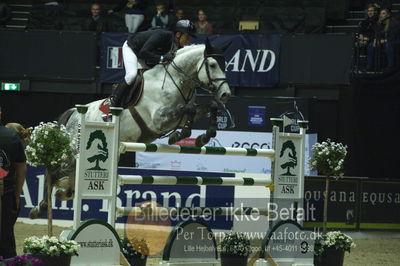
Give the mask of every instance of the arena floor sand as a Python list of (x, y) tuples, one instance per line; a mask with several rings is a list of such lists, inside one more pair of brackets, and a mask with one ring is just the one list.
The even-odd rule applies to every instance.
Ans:
[[(400, 265), (400, 239), (357, 239), (356, 242), (357, 247), (350, 253), (346, 253), (344, 265), (347, 266), (373, 266), (377, 265), (394, 266)], [(23, 254), (23, 242), (25, 238), (33, 235), (40, 236), (47, 234), (47, 225), (35, 225), (18, 222), (15, 227), (15, 231), (17, 248), (17, 254)], [(147, 266), (156, 266), (160, 260), (160, 255), (150, 257), (148, 260)], [(53, 229), (53, 235), (58, 236), (65, 228), (54, 226)], [(118, 232), (122, 234), (122, 231)]]

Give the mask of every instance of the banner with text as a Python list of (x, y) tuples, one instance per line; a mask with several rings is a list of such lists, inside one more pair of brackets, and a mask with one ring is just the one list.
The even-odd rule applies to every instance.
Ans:
[[(204, 155), (200, 156), (196, 154), (173, 154), (136, 152), (136, 167), (141, 168), (166, 169), (173, 170), (198, 171), (232, 172), (243, 173), (271, 173), (271, 160), (260, 157), (226, 156)], [(234, 131), (219, 131), (216, 137), (211, 139), (207, 146), (224, 147), (243, 148), (272, 149), (272, 132), (256, 132)], [(306, 134), (305, 151), (305, 158), (311, 157), (311, 146), (317, 142), (317, 134)], [(183, 140), (177, 143), (181, 145), (194, 145), (196, 137), (204, 132), (204, 130), (192, 130), (192, 137)], [(168, 144), (168, 138), (155, 140), (153, 143)], [(305, 173), (309, 174), (308, 160), (305, 160)]]
[[(273, 87), (279, 83), (279, 66), (280, 44), (280, 35), (273, 35), (258, 34), (256, 35), (200, 35), (193, 41), (197, 44), (203, 43), (207, 37), (214, 46), (220, 47), (230, 42), (229, 48), (225, 51), (226, 73), (230, 86), (257, 87)], [(124, 74), (123, 63), (122, 46), (128, 35), (125, 33), (103, 33), (101, 43), (101, 78), (102, 82), (111, 83), (118, 82), (122, 79)]]

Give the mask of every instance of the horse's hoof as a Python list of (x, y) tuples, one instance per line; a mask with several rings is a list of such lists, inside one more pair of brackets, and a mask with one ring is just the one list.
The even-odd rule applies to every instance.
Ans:
[(178, 140), (179, 142), (180, 136), (180, 132), (178, 131), (173, 132), (171, 135), (170, 135), (168, 140), (168, 144), (171, 145), (177, 142)]
[(63, 201), (64, 200), (68, 200), (66, 199), (67, 197), (67, 193), (65, 189), (57, 189), (55, 195), (55, 197), (59, 200)]
[(73, 200), (74, 198), (74, 190), (70, 189), (68, 189), (67, 192), (66, 197), (67, 195), (67, 200)]
[(39, 209), (36, 207), (35, 207), (31, 209), (29, 213), (29, 218), (32, 219), (36, 219), (40, 217), (39, 213)]
[(55, 192), (55, 197), (59, 200), (63, 201), (68, 200), (72, 200), (74, 195), (74, 191), (71, 189), (57, 189), (56, 194)]
[(48, 206), (47, 202), (43, 201), (39, 204), (39, 212), (38, 216), (39, 215), (42, 213), (47, 211)]
[(203, 138), (204, 134), (200, 135), (196, 138), (195, 145), (198, 147), (202, 147), (207, 143), (204, 143)]

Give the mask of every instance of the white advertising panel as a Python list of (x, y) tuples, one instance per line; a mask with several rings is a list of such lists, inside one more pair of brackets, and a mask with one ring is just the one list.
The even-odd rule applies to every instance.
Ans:
[[(180, 154), (152, 153), (146, 153), (138, 152), (136, 156), (137, 167), (144, 168), (196, 171), (234, 172), (255, 173), (271, 173), (271, 162), (268, 158), (256, 157), (230, 156), (202, 155)], [(212, 138), (207, 146), (246, 148), (268, 149), (272, 148), (272, 132), (255, 132), (233, 131), (218, 131), (216, 138)], [(305, 157), (305, 173), (309, 172), (307, 163), (311, 150), (311, 145), (317, 141), (317, 134), (306, 134)], [(192, 130), (192, 137), (182, 141), (177, 144), (186, 145), (194, 145), (194, 139), (205, 131), (201, 130)], [(167, 144), (168, 138), (157, 140), (153, 143), (158, 143)]]

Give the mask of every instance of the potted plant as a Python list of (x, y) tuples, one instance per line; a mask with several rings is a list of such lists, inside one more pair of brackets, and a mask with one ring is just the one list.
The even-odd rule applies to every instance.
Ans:
[(352, 238), (349, 236), (339, 231), (335, 231), (324, 234), (319, 234), (315, 241), (314, 251), (315, 255), (314, 264), (317, 266), (339, 266), (343, 265), (345, 251), (350, 252), (350, 249), (356, 246)]
[(325, 176), (324, 206), (323, 211), (323, 232), (326, 233), (327, 231), (327, 211), (329, 195), (329, 179), (332, 177), (338, 178), (343, 177), (344, 169), (344, 160), (347, 154), (347, 146), (341, 143), (337, 143), (333, 142), (328, 138), (327, 140), (321, 143), (315, 143), (312, 147), (313, 156), (309, 161), (310, 166), (311, 170), (316, 170), (320, 174)]
[(137, 240), (139, 239), (129, 239), (125, 237), (121, 237), (121, 241), (122, 251), (125, 257), (131, 265), (140, 266), (146, 266), (147, 256), (149, 253), (149, 249), (145, 240), (146, 239)]
[(12, 257), (14, 258), (4, 259), (0, 256), (0, 266), (42, 266), (42, 261), (39, 259), (32, 256), (28, 254), (23, 254), (25, 255), (18, 256)]
[(221, 265), (224, 266), (246, 266), (248, 257), (251, 252), (251, 248), (250, 241), (244, 234), (235, 232), (231, 232), (224, 237), (219, 245), (220, 249)]
[(71, 256), (78, 255), (79, 246), (76, 241), (70, 240), (59, 240), (58, 238), (45, 235), (41, 238), (34, 236), (29, 237), (24, 240), (24, 252), (42, 260), (44, 266), (66, 266), (70, 265)]
[(46, 166), (46, 170), (45, 174), (47, 186), (47, 199), (48, 221), (48, 235), (52, 237), (52, 201), (51, 199), (53, 182), (52, 178), (56, 169), (66, 162), (76, 154), (75, 148), (75, 141), (71, 137), (64, 125), (58, 125), (57, 122), (50, 122), (46, 123), (42, 122), (33, 129), (32, 133), (27, 141), (27, 146), (25, 150), (28, 164), (32, 166), (39, 166), (43, 165)]

